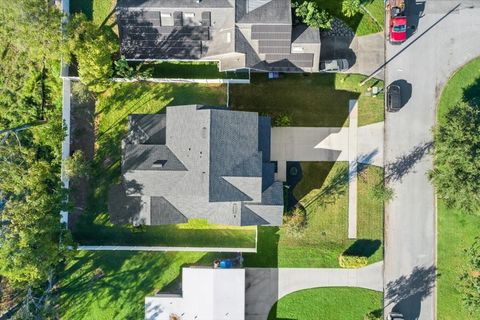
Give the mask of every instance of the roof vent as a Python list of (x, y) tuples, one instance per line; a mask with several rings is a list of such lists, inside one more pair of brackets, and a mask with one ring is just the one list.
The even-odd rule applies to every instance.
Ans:
[(166, 165), (167, 161), (168, 160), (159, 160), (155, 161), (152, 165), (153, 168), (162, 168)]
[(205, 139), (207, 136), (207, 128), (205, 127), (203, 127), (201, 133), (201, 137)]

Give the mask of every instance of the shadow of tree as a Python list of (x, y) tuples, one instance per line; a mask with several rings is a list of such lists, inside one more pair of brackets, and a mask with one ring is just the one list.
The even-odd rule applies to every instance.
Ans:
[(417, 146), (409, 153), (398, 158), (393, 162), (386, 165), (386, 169), (385, 180), (387, 183), (390, 182), (401, 181), (404, 176), (410, 172), (417, 162), (418, 162), (431, 150), (433, 146), (433, 142), (429, 141)]
[(418, 319), (421, 307), (421, 302), (432, 293), (435, 286), (435, 281), (437, 276), (437, 272), (435, 266), (426, 267), (424, 266), (416, 266), (409, 276), (402, 276), (395, 280), (388, 283), (385, 290), (385, 301), (386, 305), (394, 305), (393, 311), (402, 313), (406, 320)]
[(476, 100), (480, 100), (480, 78), (477, 78), (474, 83), (467, 87), (463, 90), (463, 100), (466, 101)]

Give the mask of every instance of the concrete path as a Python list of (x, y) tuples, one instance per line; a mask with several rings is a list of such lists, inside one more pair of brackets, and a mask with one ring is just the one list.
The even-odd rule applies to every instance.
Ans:
[[(277, 179), (281, 181), (286, 181), (286, 161), (348, 161), (349, 135), (349, 128), (328, 127), (272, 127), (271, 150), (271, 159), (278, 162), (278, 170)], [(383, 166), (383, 122), (373, 124), (357, 128), (357, 158), (359, 163), (371, 164), (379, 166)]]
[(246, 268), (246, 295), (245, 299), (246, 307), (246, 320), (266, 320), (269, 312), (276, 301), (290, 293), (300, 290), (321, 287), (356, 287), (369, 289), (379, 291), (383, 291), (383, 263), (379, 262), (360, 269), (316, 268)]
[(396, 81), (400, 82), (404, 107), (398, 113), (387, 113), (385, 123), (385, 152), (386, 176), (395, 194), (394, 199), (387, 204), (385, 212), (385, 315), (394, 310), (403, 313), (406, 320), (416, 319), (429, 320), (443, 317), (436, 315), (435, 281), (436, 275), (436, 215), (434, 190), (426, 174), (433, 166), (432, 156), (426, 152), (430, 148), (432, 139), (432, 128), (435, 124), (436, 106), (444, 85), (453, 72), (470, 60), (480, 55), (480, 1), (427, 0), (426, 2), (407, 2), (407, 19), (416, 29), (408, 28), (409, 36), (407, 42), (397, 46), (387, 44), (386, 85)]
[[(383, 64), (385, 60), (384, 47), (384, 36), (383, 31), (375, 34), (353, 38), (349, 48), (353, 51), (355, 58), (355, 62), (348, 71), (348, 73), (358, 73), (360, 74), (369, 75), (375, 71), (379, 66)], [(376, 75), (377, 78), (382, 79), (384, 78), (383, 70)]]
[(358, 103), (354, 100), (350, 100), (349, 105), (349, 118), (348, 143), (349, 180), (348, 205), (348, 238), (353, 239), (357, 238), (357, 172), (358, 162), (357, 164), (358, 155), (357, 151), (358, 147)]

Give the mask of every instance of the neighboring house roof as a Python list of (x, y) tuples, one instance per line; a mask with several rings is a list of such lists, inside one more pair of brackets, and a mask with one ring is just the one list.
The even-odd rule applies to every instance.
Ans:
[[(232, 225), (278, 225), (282, 224), (283, 204), (283, 183), (274, 181), (274, 165), (270, 161), (270, 137), (271, 125), (269, 117), (259, 117), (257, 113), (232, 111), (225, 109), (192, 105), (186, 106), (168, 107), (166, 114), (150, 115), (130, 115), (129, 120), (129, 133), (124, 142), (122, 166), (124, 177), (124, 188), (127, 195), (137, 200), (141, 198), (144, 204), (132, 220), (148, 224), (167, 224), (184, 222), (192, 218), (206, 218), (212, 223)], [(253, 219), (252, 212), (256, 215)]]
[(320, 48), (320, 29), (309, 28), (304, 25), (292, 26), (291, 0), (127, 0), (118, 0), (117, 13), (122, 53), (129, 59), (143, 60), (147, 59), (164, 60), (194, 60), (199, 59), (220, 61), (221, 70), (248, 68), (269, 71), (305, 71), (314, 72), (319, 70)]
[(194, 268), (182, 268), (182, 294), (158, 294), (145, 298), (145, 319), (150, 320), (171, 320), (173, 316), (186, 320), (202, 319), (223, 320), (241, 320), (245, 319), (245, 269), (217, 269), (196, 267)]

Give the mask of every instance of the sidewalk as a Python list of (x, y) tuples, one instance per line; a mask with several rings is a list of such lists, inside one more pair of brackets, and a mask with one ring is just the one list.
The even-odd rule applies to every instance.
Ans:
[(299, 290), (323, 287), (358, 287), (378, 291), (383, 291), (383, 262), (379, 262), (359, 269), (316, 268), (246, 268), (246, 294), (245, 298), (246, 304), (246, 320), (266, 320), (271, 308), (275, 302), (288, 294)]

